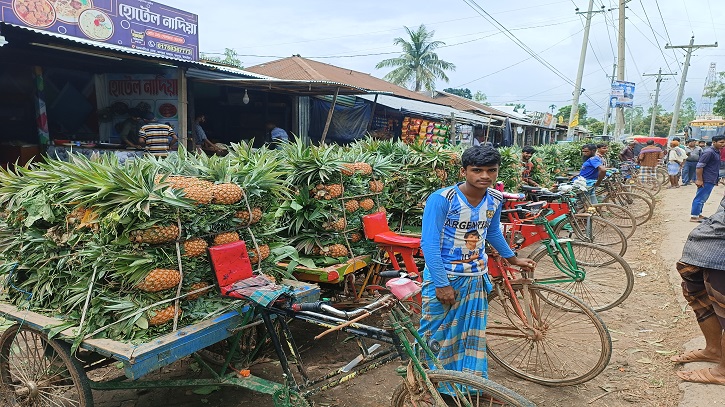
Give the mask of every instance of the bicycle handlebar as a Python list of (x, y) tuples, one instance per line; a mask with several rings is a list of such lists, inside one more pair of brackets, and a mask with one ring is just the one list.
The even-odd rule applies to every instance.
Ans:
[(320, 301), (309, 303), (305, 303), (293, 304), (290, 309), (294, 312), (302, 312), (306, 311), (311, 312), (317, 312), (327, 314), (336, 317), (346, 319), (355, 318), (367, 313), (370, 313), (390, 302), (390, 300), (396, 298), (391, 294), (385, 294), (375, 301), (362, 307), (349, 311), (340, 310), (331, 306), (328, 302)]

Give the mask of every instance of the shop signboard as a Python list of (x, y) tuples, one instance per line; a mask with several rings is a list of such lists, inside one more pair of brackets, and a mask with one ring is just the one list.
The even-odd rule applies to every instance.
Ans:
[(621, 107), (633, 107), (633, 101), (635, 89), (635, 83), (631, 82), (621, 81), (613, 81), (611, 88), (610, 101), (610, 105), (612, 108)]
[(128, 110), (134, 108), (142, 112), (152, 112), (158, 122), (169, 124), (177, 132), (179, 119), (178, 112), (178, 76), (174, 70), (167, 70), (163, 75), (144, 74), (106, 74), (105, 100), (112, 115), (114, 125), (128, 117)]
[(198, 19), (196, 15), (158, 3), (145, 0), (0, 0), (0, 21), (50, 32), (149, 52), (172, 58), (191, 61), (198, 61)]

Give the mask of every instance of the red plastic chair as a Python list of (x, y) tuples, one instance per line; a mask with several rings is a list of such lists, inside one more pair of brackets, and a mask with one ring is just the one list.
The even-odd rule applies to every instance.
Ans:
[(391, 231), (388, 225), (385, 212), (377, 212), (369, 215), (363, 216), (363, 227), (366, 238), (377, 243), (381, 250), (385, 251), (388, 255), (395, 270), (401, 269), (396, 257), (396, 253), (400, 254), (403, 260), (407, 273), (412, 274), (419, 275), (419, 271), (413, 256), (420, 253), (420, 238), (403, 236)]
[(253, 273), (252, 267), (244, 241), (238, 241), (211, 247), (208, 249), (211, 261), (212, 268), (216, 275), (217, 279), (222, 295), (238, 298), (242, 298), (232, 287), (235, 282), (252, 277)]

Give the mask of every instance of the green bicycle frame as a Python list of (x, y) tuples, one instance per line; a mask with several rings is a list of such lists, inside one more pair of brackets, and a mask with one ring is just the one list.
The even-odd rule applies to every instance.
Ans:
[[(578, 266), (571, 243), (571, 239), (559, 239), (556, 235), (549, 221), (543, 216), (539, 216), (533, 219), (533, 223), (543, 227), (547, 233), (547, 237), (543, 237), (541, 241), (544, 245), (555, 266), (565, 275), (569, 277), (569, 279), (554, 278), (537, 280), (537, 283), (547, 284), (566, 282), (579, 282), (584, 280), (586, 273), (583, 269)], [(561, 260), (557, 254), (561, 254)]]

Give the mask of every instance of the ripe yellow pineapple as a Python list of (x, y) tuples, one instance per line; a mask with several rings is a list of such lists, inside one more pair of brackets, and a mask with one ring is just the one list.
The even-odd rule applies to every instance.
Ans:
[(331, 230), (340, 231), (344, 231), (347, 226), (347, 223), (345, 218), (341, 218), (337, 220), (329, 223), (330, 227)]
[(213, 203), (220, 204), (230, 205), (241, 201), (243, 196), (243, 192), (242, 188), (237, 185), (233, 183), (223, 183), (214, 185), (213, 190)]
[(350, 240), (352, 243), (356, 243), (361, 241), (362, 239), (363, 241), (363, 236), (361, 233), (357, 232), (353, 232), (350, 236)]
[(332, 184), (327, 187), (327, 190), (331, 198), (336, 198), (342, 196), (344, 189), (342, 185), (340, 184)]
[(370, 164), (363, 162), (355, 162), (353, 165), (356, 172), (358, 172), (364, 175), (371, 175), (373, 171), (372, 167)]
[[(189, 287), (189, 292), (193, 292), (207, 287), (211, 285), (210, 283), (204, 282), (199, 282), (192, 284), (190, 288)], [(194, 300), (201, 297), (202, 296), (209, 291), (207, 290), (193, 294), (189, 294), (186, 298), (189, 300)]]
[(346, 212), (350, 213), (354, 212), (359, 209), (360, 206), (358, 201), (356, 200), (347, 200), (344, 205), (345, 207)]
[(160, 244), (170, 242), (176, 240), (179, 236), (179, 230), (178, 226), (173, 224), (165, 226), (155, 225), (147, 229), (131, 231), (130, 240), (137, 243)]
[(379, 193), (383, 191), (384, 186), (383, 182), (378, 180), (374, 180), (369, 182), (369, 187), (371, 192), (375, 193)]
[(368, 211), (372, 209), (375, 205), (374, 201), (372, 199), (368, 198), (363, 200), (362, 199), (359, 204), (362, 209), (366, 211)]
[(348, 251), (346, 247), (344, 245), (340, 244), (334, 244), (329, 246), (329, 255), (332, 257), (343, 257), (348, 255)]
[[(183, 190), (185, 197), (199, 204), (210, 204), (213, 198), (213, 188), (214, 184), (212, 182), (191, 177), (181, 176), (170, 176), (166, 178), (166, 183), (170, 184), (172, 188)], [(161, 176), (157, 174), (156, 179), (158, 183), (160, 180)]]
[(181, 280), (181, 275), (178, 270), (168, 269), (154, 269), (136, 286), (139, 290), (147, 292), (156, 292), (176, 287)]
[(244, 225), (249, 224), (249, 225), (257, 223), (262, 219), (263, 213), (260, 207), (252, 207), (251, 218), (249, 211), (244, 210), (236, 212), (235, 216), (241, 220)]
[[(249, 251), (249, 257), (251, 262), (254, 263), (264, 260), (269, 257), (270, 253), (270, 249), (268, 245), (260, 245), (258, 251), (256, 248)], [(258, 257), (259, 254), (259, 259)]]
[[(164, 308), (161, 308), (150, 312), (149, 315), (148, 322), (150, 326), (156, 326), (164, 324), (173, 320), (175, 313), (175, 308), (173, 304)], [(178, 312), (181, 313), (181, 310)]]
[(205, 253), (208, 246), (207, 242), (203, 239), (199, 238), (193, 238), (188, 240), (184, 241), (183, 245), (184, 251), (184, 256), (189, 257), (196, 257), (201, 255)]
[(215, 236), (213, 242), (214, 246), (235, 242), (240, 240), (239, 233), (231, 231), (233, 232), (227, 232), (221, 233)]
[(356, 169), (355, 165), (352, 163), (344, 163), (343, 162), (341, 171), (343, 175), (347, 176), (351, 176), (355, 174)]

